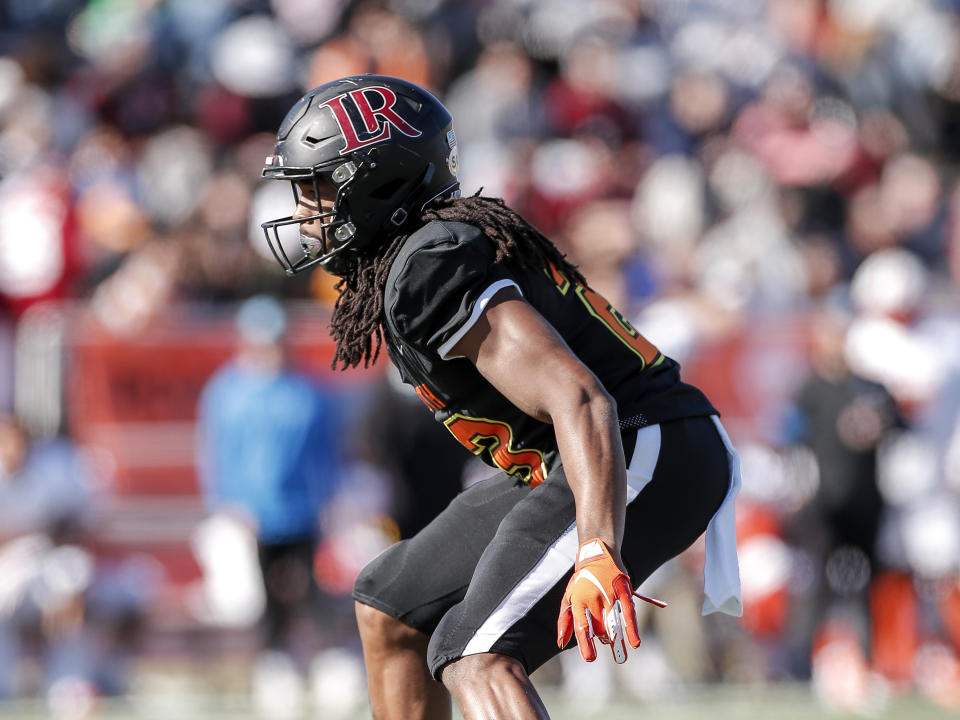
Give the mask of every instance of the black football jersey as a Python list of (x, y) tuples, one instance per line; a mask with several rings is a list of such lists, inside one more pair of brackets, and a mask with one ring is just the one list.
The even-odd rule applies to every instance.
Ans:
[(560, 463), (553, 427), (526, 415), (494, 388), (467, 358), (451, 356), (451, 349), (474, 324), (491, 298), (503, 288), (513, 286), (553, 326), (580, 360), (589, 367), (616, 401), (622, 429), (635, 428), (679, 418), (717, 413), (700, 390), (680, 381), (678, 364), (658, 351), (622, 315), (594, 291), (548, 265), (536, 271), (495, 262), (495, 248), (477, 227), (462, 223), (434, 221), (414, 232), (404, 245), (389, 271), (384, 297), (385, 329), (388, 353), (402, 375), (436, 417), (467, 449), (522, 481), (537, 486)]

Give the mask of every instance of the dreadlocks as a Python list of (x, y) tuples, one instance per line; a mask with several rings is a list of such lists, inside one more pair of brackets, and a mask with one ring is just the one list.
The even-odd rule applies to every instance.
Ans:
[[(331, 322), (331, 330), (336, 346), (332, 367), (357, 367), (362, 362), (366, 368), (377, 359), (382, 346), (383, 303), (386, 280), (390, 267), (408, 237), (408, 233), (395, 236), (383, 251), (358, 264), (353, 271), (341, 279), (335, 288), (339, 291)], [(464, 222), (478, 227), (496, 247), (495, 262), (510, 262), (523, 269), (539, 269), (550, 263), (563, 273), (585, 284), (583, 276), (549, 240), (498, 198), (483, 197), (478, 194), (464, 198), (445, 198), (434, 201), (421, 216), (421, 224), (432, 220)]]

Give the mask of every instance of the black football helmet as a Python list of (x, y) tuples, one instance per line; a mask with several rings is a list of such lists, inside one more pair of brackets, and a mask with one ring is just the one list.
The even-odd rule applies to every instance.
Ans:
[[(341, 275), (353, 267), (360, 253), (369, 252), (399, 232), (410, 216), (418, 215), (431, 200), (458, 192), (458, 151), (450, 113), (431, 93), (412, 83), (388, 76), (356, 75), (328, 83), (311, 90), (292, 107), (279, 128), (274, 154), (266, 158), (261, 177), (291, 181), (295, 202), (299, 202), (299, 183), (312, 182), (316, 198), (320, 196), (320, 181), (336, 189), (333, 210), (301, 218), (285, 217), (261, 223), (266, 239), (276, 259), (290, 275), (316, 264), (332, 274)], [(321, 240), (299, 234), (302, 256), (298, 257), (280, 242), (279, 228), (317, 220), (321, 221)]]

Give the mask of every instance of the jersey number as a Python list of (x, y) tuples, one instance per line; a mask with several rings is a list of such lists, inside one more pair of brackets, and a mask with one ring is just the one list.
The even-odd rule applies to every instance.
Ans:
[(461, 444), (476, 455), (486, 452), (495, 465), (505, 472), (518, 478), (532, 487), (539, 485), (547, 476), (542, 452), (534, 449), (517, 450), (512, 447), (513, 433), (511, 426), (503, 422), (466, 416), (457, 413), (452, 415), (444, 421), (445, 425)]
[[(643, 367), (658, 364), (663, 359), (657, 348), (642, 335), (603, 297), (591, 289), (578, 283), (574, 285), (576, 294), (592, 316), (598, 320), (641, 359)], [(573, 284), (551, 264), (550, 274), (558, 290), (565, 295)]]

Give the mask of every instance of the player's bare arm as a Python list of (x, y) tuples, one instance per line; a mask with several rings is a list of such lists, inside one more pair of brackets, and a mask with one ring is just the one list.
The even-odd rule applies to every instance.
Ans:
[(592, 661), (597, 657), (593, 637), (612, 644), (616, 662), (626, 661), (626, 638), (634, 648), (641, 642), (631, 599), (632, 587), (620, 556), (625, 516), (626, 468), (615, 402), (592, 372), (575, 355), (551, 325), (511, 287), (495, 295), (484, 314), (454, 348), (454, 354), (466, 356), (498, 391), (524, 412), (544, 422), (552, 423), (569, 486), (574, 496), (578, 538), (581, 543), (574, 574), (568, 585), (558, 619), (558, 645), (563, 648), (575, 632), (583, 660)]
[(623, 535), (626, 481), (624, 456), (615, 403), (591, 371), (576, 357), (550, 324), (512, 288), (505, 288), (493, 298), (480, 319), (453, 348), (452, 354), (468, 357), (490, 383), (521, 410), (542, 421), (552, 423), (568, 482), (575, 497), (578, 532), (581, 541), (598, 537), (607, 544), (617, 564), (622, 568), (619, 551)]

